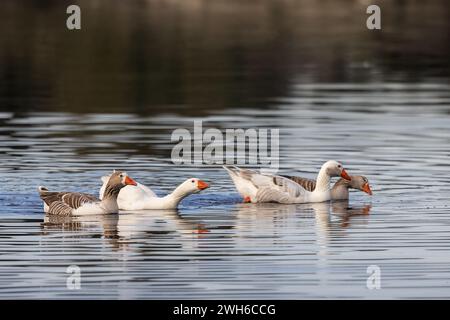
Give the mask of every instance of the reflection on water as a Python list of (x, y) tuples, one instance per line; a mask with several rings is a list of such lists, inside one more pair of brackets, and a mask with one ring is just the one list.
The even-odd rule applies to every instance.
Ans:
[[(218, 226), (212, 221), (200, 219), (195, 215), (181, 215), (178, 210), (153, 210), (133, 212), (123, 212), (119, 215), (87, 216), (82, 217), (44, 216), (44, 221), (41, 225), (42, 229), (42, 235), (50, 235), (54, 230), (62, 233), (83, 232), (96, 229), (115, 249), (132, 250), (128, 243), (140, 243), (144, 238), (146, 242), (159, 239), (163, 235), (170, 236), (171, 240), (179, 238), (180, 247), (184, 252), (192, 239), (207, 239), (211, 229), (236, 229), (239, 234), (239, 228), (245, 228), (245, 232), (249, 232), (249, 226), (252, 233), (256, 234), (258, 229), (263, 230), (266, 236), (282, 231), (282, 226), (277, 222), (283, 220), (283, 216), (288, 217), (294, 215), (299, 211), (306, 215), (315, 216), (319, 233), (317, 238), (324, 239), (328, 233), (350, 227), (350, 218), (360, 215), (366, 216), (370, 213), (371, 204), (349, 208), (348, 202), (336, 202), (332, 203), (322, 203), (295, 205), (259, 204), (236, 204), (236, 216), (238, 225), (230, 224)], [(336, 215), (337, 221), (331, 221), (331, 215)], [(360, 219), (357, 223), (363, 223)], [(271, 217), (267, 221), (266, 217)]]
[[(243, 204), (226, 172), (218, 166), (173, 166), (170, 161), (172, 130), (179, 127), (191, 128), (193, 118), (161, 115), (151, 117), (117, 114), (31, 113), (27, 115), (1, 113), (0, 149), (2, 153), (0, 170), (4, 180), (0, 198), (0, 297), (83, 298), (240, 298), (324, 298), (449, 297), (449, 236), (450, 228), (448, 158), (450, 151), (450, 105), (449, 86), (445, 84), (410, 85), (404, 84), (340, 84), (306, 85), (292, 85), (291, 95), (278, 100), (275, 106), (266, 110), (242, 109), (237, 117), (233, 110), (211, 111), (204, 124), (222, 129), (280, 127), (280, 172), (314, 178), (324, 159), (337, 159), (343, 162), (350, 173), (367, 175), (373, 187), (374, 197), (351, 190), (350, 201), (301, 205)], [(55, 190), (76, 190), (96, 194), (101, 186), (100, 177), (114, 168), (124, 168), (139, 181), (164, 194), (189, 177), (195, 176), (211, 183), (211, 188), (183, 200), (178, 211), (124, 212), (118, 216), (59, 218), (45, 218), (35, 187), (44, 184)], [(82, 270), (82, 291), (65, 290), (67, 265), (78, 264)], [(381, 291), (367, 290), (366, 285), (368, 265), (378, 265), (382, 271)]]
[[(158, 241), (162, 236), (168, 236), (173, 239), (179, 238), (180, 250), (183, 246), (183, 238), (193, 236), (198, 238), (202, 238), (204, 234), (209, 232), (204, 222), (199, 221), (194, 217), (182, 217), (177, 211), (165, 210), (153, 210), (151, 211), (143, 211), (131, 213), (123, 212), (119, 215), (88, 216), (80, 217), (71, 217), (45, 216), (42, 225), (42, 235), (48, 235), (53, 231), (57, 230), (61, 232), (85, 232), (91, 230), (97, 230), (113, 249), (128, 251), (133, 249), (129, 244), (138, 242), (143, 239), (150, 242), (155, 241), (156, 246), (159, 246)], [(146, 251), (138, 251), (138, 253), (146, 254)]]

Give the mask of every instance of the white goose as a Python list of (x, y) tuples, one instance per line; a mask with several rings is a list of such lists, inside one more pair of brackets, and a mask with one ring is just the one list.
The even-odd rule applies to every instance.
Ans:
[[(181, 184), (171, 193), (163, 197), (159, 197), (151, 190), (147, 187), (137, 182), (136, 185), (129, 185), (121, 189), (118, 196), (117, 201), (120, 210), (145, 210), (176, 209), (181, 200), (190, 195), (198, 192), (209, 187), (208, 183), (196, 178), (190, 178)], [(103, 184), (100, 190), (99, 195), (100, 199), (102, 199), (106, 184), (109, 178), (109, 176), (102, 177)]]
[(329, 160), (321, 168), (318, 174), (314, 191), (309, 191), (299, 184), (287, 178), (280, 176), (259, 173), (255, 171), (236, 167), (224, 167), (228, 172), (234, 183), (238, 191), (246, 202), (258, 203), (263, 202), (275, 202), (287, 204), (292, 203), (305, 203), (329, 201), (331, 199), (330, 182), (331, 177), (340, 176), (347, 180), (352, 180), (341, 164), (333, 160)]

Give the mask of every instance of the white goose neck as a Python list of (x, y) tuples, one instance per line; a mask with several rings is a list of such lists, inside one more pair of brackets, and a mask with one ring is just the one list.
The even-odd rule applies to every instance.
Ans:
[(164, 197), (164, 200), (176, 206), (178, 205), (180, 201), (192, 193), (188, 192), (187, 192), (183, 186), (184, 185), (179, 185), (174, 191), (168, 195)]

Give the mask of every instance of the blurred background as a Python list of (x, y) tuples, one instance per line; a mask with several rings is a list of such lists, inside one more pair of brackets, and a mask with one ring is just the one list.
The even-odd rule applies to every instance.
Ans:
[[(269, 108), (278, 97), (289, 97), (293, 84), (310, 83), (448, 83), (450, 72), (450, 3), (446, 0), (421, 1), (417, 0), (212, 0), (87, 0), (81, 1), (41, 0), (37, 1), (3, 0), (0, 15), (0, 112), (14, 112), (15, 116), (32, 111), (61, 111), (73, 113), (131, 113), (149, 115), (167, 112), (183, 115), (206, 115), (212, 110), (247, 107)], [(66, 27), (66, 7), (74, 3), (81, 7), (82, 31), (69, 31)], [(366, 9), (371, 3), (381, 6), (382, 31), (366, 29)]]
[[(450, 1), (444, 0), (211, 0), (1, 0), (0, 15), (0, 239), (0, 298), (247, 298), (450, 298), (450, 169)], [(203, 120), (203, 128), (280, 128), (280, 173), (313, 178), (326, 159), (340, 160), (349, 173), (368, 176), (374, 197), (354, 191), (342, 207), (323, 203), (318, 206), (244, 206), (228, 174), (218, 165), (175, 165), (171, 160), (173, 129), (192, 128), (194, 120)], [(194, 176), (211, 183), (211, 188), (184, 200), (179, 211), (171, 213), (121, 214), (114, 219), (76, 221), (74, 229), (43, 224), (44, 215), (36, 187), (43, 184), (53, 190), (71, 190), (97, 194), (101, 184), (100, 177), (114, 169), (125, 169), (134, 178), (163, 196), (186, 179)], [(71, 263), (83, 267), (83, 290), (66, 290), (66, 269)], [(66, 28), (66, 8), (73, 3), (81, 7), (81, 31), (71, 31)], [(367, 266), (377, 264), (382, 268), (382, 290), (367, 290)], [(381, 30), (366, 29), (366, 8), (373, 3), (381, 7)], [(225, 142), (235, 147), (233, 139)]]

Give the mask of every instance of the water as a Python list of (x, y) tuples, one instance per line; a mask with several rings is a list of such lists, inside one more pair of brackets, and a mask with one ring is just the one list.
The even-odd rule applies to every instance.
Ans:
[[(243, 204), (223, 169), (213, 166), (197, 167), (175, 166), (170, 162), (170, 132), (177, 127), (192, 128), (194, 118), (163, 115), (148, 117), (119, 114), (103, 114), (31, 113), (25, 116), (1, 113), (2, 184), (0, 214), (0, 297), (5, 298), (343, 298), (450, 298), (450, 200), (449, 152), (450, 148), (449, 86), (441, 84), (406, 85), (394, 84), (302, 85), (293, 86), (291, 97), (279, 99), (274, 107), (266, 110), (247, 109), (235, 116), (232, 110), (213, 112), (203, 120), (205, 125), (219, 128), (280, 127), (280, 172), (313, 177), (326, 159), (340, 159), (350, 173), (367, 175), (374, 191), (373, 198), (353, 190), (349, 203), (289, 205), (267, 204)], [(211, 182), (211, 188), (184, 200), (178, 211), (149, 211), (99, 217), (70, 218), (65, 220), (45, 219), (35, 186), (43, 184), (55, 190), (68, 189), (96, 193), (101, 185), (99, 177), (114, 168), (125, 168), (131, 176), (163, 195), (186, 178), (194, 176)], [(66, 290), (66, 268), (74, 263), (82, 269), (82, 290)], [(370, 264), (381, 267), (381, 290), (370, 290), (366, 288), (367, 268)]]
[[(308, 298), (450, 298), (450, 59), (448, 1), (382, 1), (382, 31), (368, 31), (365, 24), (366, 1), (219, 1), (116, 1), (76, 1), (82, 8), (82, 31), (70, 32), (65, 28), (65, 1), (4, 1), (0, 12), (0, 229), (0, 298), (162, 299), (167, 298), (303, 299)], [(352, 191), (348, 202), (295, 205), (263, 204), (243, 204), (226, 172), (219, 166), (175, 166), (171, 161), (171, 132), (178, 127), (192, 130), (194, 120), (202, 120), (204, 128), (280, 128), (280, 173), (314, 178), (321, 165), (331, 158), (342, 162), (349, 173), (368, 176), (374, 196)], [(126, 169), (129, 175), (163, 195), (191, 176), (211, 182), (211, 188), (185, 199), (177, 211), (126, 212), (119, 215), (61, 219), (45, 217), (36, 187), (43, 184), (52, 190), (73, 190), (97, 194), (101, 184), (100, 177), (116, 169)], [(81, 267), (81, 290), (67, 290), (67, 269), (71, 264)], [(368, 266), (381, 268), (381, 289), (367, 289)]]

